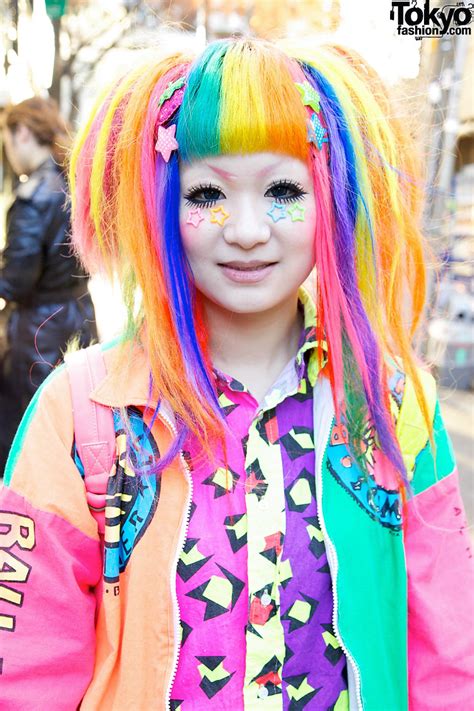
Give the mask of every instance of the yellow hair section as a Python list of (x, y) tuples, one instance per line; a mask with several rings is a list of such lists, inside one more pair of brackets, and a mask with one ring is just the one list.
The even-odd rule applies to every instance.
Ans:
[[(288, 58), (261, 42), (257, 53), (250, 42), (242, 42), (234, 45), (227, 51), (223, 61), (222, 73), (220, 125), (220, 149), (222, 153), (248, 153), (267, 150), (287, 153), (303, 160), (308, 160), (308, 146), (306, 134), (306, 124), (307, 114), (290, 73)], [(239, 77), (237, 90), (235, 77)]]
[(85, 142), (90, 132), (93, 123), (100, 108), (111, 90), (108, 86), (99, 95), (93, 106), (88, 119), (77, 133), (71, 152), (69, 162), (69, 182), (71, 197), (71, 203), (73, 212), (76, 206), (76, 177), (77, 163)]

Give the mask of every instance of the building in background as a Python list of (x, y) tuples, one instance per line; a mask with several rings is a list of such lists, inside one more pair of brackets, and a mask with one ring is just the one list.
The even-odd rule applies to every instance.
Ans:
[(427, 175), (430, 188), (425, 213), (425, 230), (435, 254), (442, 262), (438, 281), (430, 280), (430, 317), (428, 325), (427, 356), (437, 369), (440, 383), (447, 386), (465, 389), (474, 387), (474, 101), (473, 82), (474, 36), (431, 41), (424, 48), (424, 66), (429, 78), (430, 113), (428, 126), (431, 139), (427, 159)]

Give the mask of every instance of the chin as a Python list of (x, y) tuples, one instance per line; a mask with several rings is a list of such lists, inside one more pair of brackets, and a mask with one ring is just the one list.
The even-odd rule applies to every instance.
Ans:
[(230, 313), (252, 315), (268, 311), (282, 303), (285, 299), (279, 294), (277, 298), (267, 295), (236, 294), (226, 299), (219, 298), (211, 295), (204, 297), (210, 301), (221, 309)]

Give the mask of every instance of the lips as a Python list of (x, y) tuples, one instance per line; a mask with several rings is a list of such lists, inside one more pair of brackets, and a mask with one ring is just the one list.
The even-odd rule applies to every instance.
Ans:
[(241, 271), (253, 271), (263, 269), (267, 267), (271, 266), (275, 264), (275, 262), (266, 261), (268, 262), (258, 261), (254, 260), (254, 261), (245, 262), (241, 261), (235, 261), (224, 263), (220, 263), (219, 266), (224, 267), (230, 269)]
[(218, 264), (226, 278), (235, 283), (244, 284), (253, 284), (264, 281), (273, 271), (278, 262), (266, 262), (259, 260), (254, 260), (250, 261), (234, 261)]

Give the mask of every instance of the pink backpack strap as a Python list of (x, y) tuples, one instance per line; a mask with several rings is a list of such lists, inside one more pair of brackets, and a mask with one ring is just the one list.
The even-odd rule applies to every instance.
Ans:
[(96, 403), (90, 399), (90, 395), (96, 387), (104, 378), (107, 372), (100, 344), (71, 353), (65, 358), (69, 377), (73, 408), (75, 444), (84, 468), (84, 478), (88, 505), (98, 524), (99, 532), (103, 535), (105, 528), (105, 509), (108, 478), (115, 460), (115, 434), (112, 408)]

